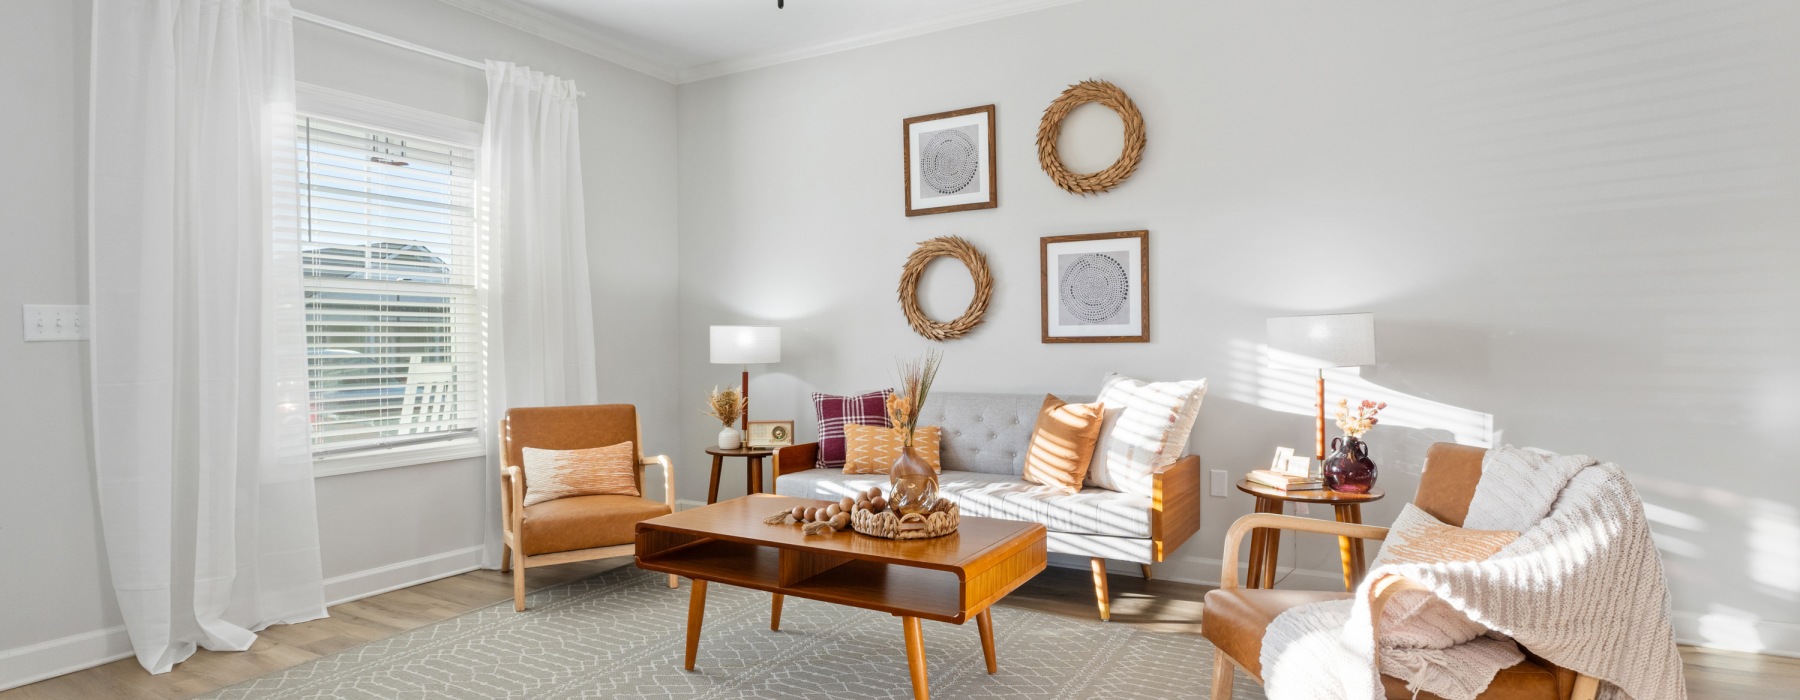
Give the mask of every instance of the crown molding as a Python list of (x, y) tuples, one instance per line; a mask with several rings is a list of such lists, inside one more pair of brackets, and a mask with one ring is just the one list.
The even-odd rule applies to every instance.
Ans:
[(946, 30), (1077, 2), (1082, 0), (1013, 0), (1000, 4), (945, 14), (933, 19), (899, 26), (886, 30), (794, 49), (789, 49), (702, 64), (679, 70), (677, 83), (687, 83), (850, 50)]
[(679, 73), (676, 67), (668, 65), (625, 47), (616, 39), (575, 27), (569, 22), (508, 0), (438, 0), (444, 4), (515, 29), (536, 35), (575, 50), (670, 83), (678, 83)]

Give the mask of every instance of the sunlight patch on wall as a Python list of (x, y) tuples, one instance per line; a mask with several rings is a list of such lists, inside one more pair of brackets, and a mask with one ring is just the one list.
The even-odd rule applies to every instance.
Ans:
[[(1380, 416), (1381, 425), (1450, 432), (1457, 444), (1487, 448), (1493, 446), (1496, 438), (1491, 414), (1433, 401), (1386, 388), (1363, 379), (1358, 368), (1325, 369), (1327, 420), (1331, 420), (1337, 401), (1347, 399), (1351, 401), (1372, 400), (1389, 404)], [(1276, 366), (1267, 345), (1232, 339), (1229, 354), (1230, 398), (1269, 410), (1309, 416), (1315, 415), (1315, 373)]]
[(1698, 632), (1705, 641), (1705, 646), (1753, 653), (1765, 650), (1765, 644), (1756, 628), (1759, 617), (1747, 611), (1727, 606), (1713, 604), (1708, 606), (1710, 611), (1698, 619)]
[(1761, 586), (1773, 589), (1770, 594), (1790, 600), (1800, 599), (1800, 517), (1792, 505), (1762, 499), (1754, 499), (1748, 525), (1749, 573), (1751, 579)]

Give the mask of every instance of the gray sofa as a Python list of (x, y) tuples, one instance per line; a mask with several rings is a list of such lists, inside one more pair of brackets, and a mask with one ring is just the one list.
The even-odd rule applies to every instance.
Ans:
[[(1044, 395), (933, 392), (921, 417), (921, 424), (942, 427), (940, 495), (957, 501), (963, 515), (1039, 522), (1048, 529), (1048, 551), (1089, 557), (1094, 571), (1097, 602), (1102, 620), (1110, 617), (1104, 572), (1106, 559), (1138, 562), (1148, 578), (1151, 563), (1161, 562), (1199, 529), (1199, 457), (1190, 454), (1156, 472), (1152, 496), (1135, 495), (1089, 486), (1073, 496), (1021, 479), (1025, 455)], [(887, 486), (885, 474), (844, 474), (841, 469), (816, 469), (817, 442), (781, 449), (775, 457), (775, 492), (781, 495), (834, 501), (876, 485)], [(1072, 401), (1092, 401), (1091, 397), (1064, 397)]]

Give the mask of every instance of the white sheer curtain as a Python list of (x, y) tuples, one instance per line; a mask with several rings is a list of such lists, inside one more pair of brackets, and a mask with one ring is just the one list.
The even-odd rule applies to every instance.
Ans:
[(244, 650), (268, 624), (324, 617), (314, 493), (307, 442), (303, 308), (295, 214), (293, 198), (293, 87), (291, 11), (287, 0), (144, 0), (94, 3), (90, 179), (93, 429), (100, 513), (113, 584), (137, 658), (152, 673), (164, 673), (197, 649)]
[[(479, 201), (489, 275), (483, 284), (488, 312), (488, 414), (496, 424), (508, 407), (592, 404), (599, 400), (580, 158), (578, 92), (575, 83), (503, 61), (487, 61), (488, 97), (482, 145)], [(500, 554), (497, 435), (489, 439), (489, 522), (486, 557), (489, 568), (499, 567)]]

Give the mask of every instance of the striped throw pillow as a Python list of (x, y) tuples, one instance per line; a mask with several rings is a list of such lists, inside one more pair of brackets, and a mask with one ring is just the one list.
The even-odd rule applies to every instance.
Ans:
[[(903, 446), (903, 437), (898, 429), (854, 424), (844, 426), (846, 450), (844, 474), (887, 474), (894, 463), (899, 459)], [(921, 426), (914, 432), (914, 453), (930, 465), (934, 471), (941, 472), (941, 428), (937, 426)]]
[(571, 450), (550, 450), (527, 447), (523, 448), (523, 455), (526, 489), (523, 505), (527, 507), (547, 501), (574, 496), (595, 495), (641, 496), (636, 480), (636, 450), (632, 441), (605, 447)]

